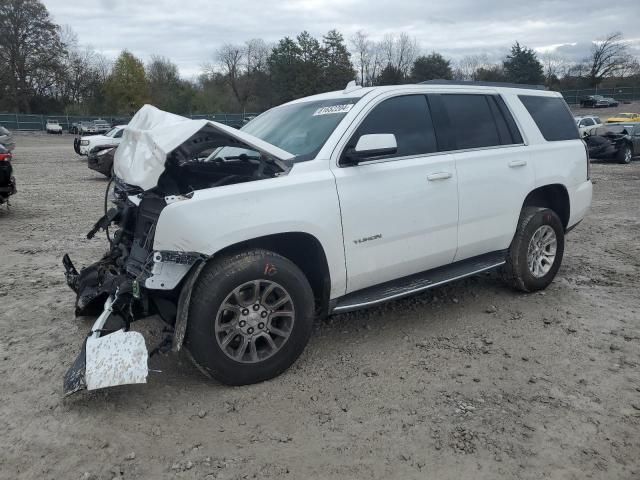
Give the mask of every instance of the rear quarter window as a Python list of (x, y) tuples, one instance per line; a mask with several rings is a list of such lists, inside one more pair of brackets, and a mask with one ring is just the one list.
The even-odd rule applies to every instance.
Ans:
[(520, 95), (518, 97), (534, 120), (545, 140), (550, 141), (558, 141), (580, 139), (579, 133), (574, 120), (566, 103), (563, 98), (555, 97)]

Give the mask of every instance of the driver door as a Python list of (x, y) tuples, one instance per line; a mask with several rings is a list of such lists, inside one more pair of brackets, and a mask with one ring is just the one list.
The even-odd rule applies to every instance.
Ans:
[[(452, 262), (457, 248), (458, 210), (457, 177), (453, 155), (437, 152), (437, 144), (426, 95), (404, 95), (384, 99), (371, 108), (353, 133), (342, 151), (341, 159), (333, 167), (341, 209), (347, 276), (347, 293), (447, 264)], [(355, 147), (360, 137), (369, 134), (394, 134), (397, 142), (397, 151), (392, 154), (361, 160), (355, 165), (345, 161), (344, 153)]]

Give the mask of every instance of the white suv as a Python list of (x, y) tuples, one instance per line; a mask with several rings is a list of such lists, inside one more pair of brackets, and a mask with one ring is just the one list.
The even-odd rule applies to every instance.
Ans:
[(588, 154), (568, 108), (560, 94), (542, 90), (473, 84), (425, 84), (364, 88), (355, 87), (305, 98), (271, 109), (238, 130), (205, 120), (189, 120), (146, 106), (131, 120), (115, 157), (116, 188), (109, 195), (115, 204), (89, 233), (116, 224), (107, 256), (78, 273), (67, 255), (64, 260), (69, 285), (77, 292), (77, 314), (99, 314), (83, 352), (65, 378), (65, 391), (146, 381), (146, 346), (140, 333), (127, 331), (131, 321), (157, 312), (173, 329), (163, 347), (178, 351), (184, 344), (197, 364), (207, 373), (226, 384), (248, 384), (274, 377), (288, 368), (302, 352), (310, 336), (313, 317), (368, 307), (498, 267), (512, 287), (529, 292), (546, 288), (554, 279), (563, 258), (565, 234), (584, 218), (592, 199)]

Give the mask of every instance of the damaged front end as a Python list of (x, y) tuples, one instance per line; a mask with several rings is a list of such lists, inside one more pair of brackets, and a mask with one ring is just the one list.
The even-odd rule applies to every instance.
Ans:
[[(142, 334), (130, 330), (131, 322), (157, 313), (167, 325), (167, 335), (152, 352), (177, 351), (183, 342), (191, 289), (199, 271), (195, 264), (203, 265), (206, 255), (197, 252), (179, 251), (157, 251), (153, 249), (157, 222), (163, 210), (177, 202), (188, 202), (200, 190), (271, 178), (287, 173), (289, 168), (275, 146), (271, 152), (259, 139), (252, 140), (249, 135), (211, 122), (183, 119), (149, 107), (144, 107), (132, 120), (116, 153), (113, 176), (106, 193), (104, 214), (87, 234), (89, 240), (100, 231), (105, 231), (109, 242), (109, 249), (100, 260), (78, 271), (68, 254), (63, 257), (67, 285), (76, 293), (75, 316), (98, 316), (85, 341), (79, 356), (64, 378), (64, 391), (67, 395), (83, 389), (90, 390), (118, 385), (146, 382), (148, 352)], [(173, 122), (173, 128), (168, 128), (167, 122)]]

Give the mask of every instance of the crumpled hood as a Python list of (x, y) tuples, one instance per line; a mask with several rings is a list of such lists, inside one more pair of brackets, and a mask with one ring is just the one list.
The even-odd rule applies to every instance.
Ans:
[(251, 149), (275, 159), (284, 161), (295, 157), (290, 153), (249, 134), (216, 122), (205, 120), (194, 120), (166, 112), (146, 104), (134, 116), (125, 129), (122, 140), (114, 156), (114, 174), (126, 183), (147, 190), (156, 186), (158, 179), (164, 170), (167, 156), (176, 149), (180, 147), (203, 129), (221, 146), (231, 146)]

